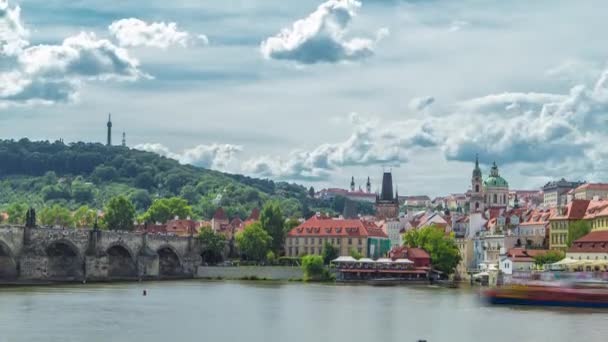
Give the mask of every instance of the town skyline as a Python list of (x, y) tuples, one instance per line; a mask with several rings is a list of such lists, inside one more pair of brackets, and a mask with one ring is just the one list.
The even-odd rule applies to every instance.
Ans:
[[(482, 6), (472, 1), (427, 3), (403, 1), (304, 1), (288, 7), (275, 0), (261, 4), (244, 0), (237, 6), (183, 2), (175, 8), (153, 0), (145, 12), (130, 3), (110, 7), (99, 1), (85, 7), (78, 3), (3, 0), (0, 4), (0, 21), (12, 30), (2, 40), (0, 58), (7, 67), (0, 76), (8, 81), (0, 88), (0, 138), (28, 137), (33, 140), (106, 141), (99, 129), (109, 111), (121, 127), (115, 132), (128, 132), (128, 145), (170, 156), (182, 162), (233, 173), (294, 182), (317, 188), (334, 186), (347, 187), (351, 175), (360, 180), (370, 176), (376, 188), (383, 165), (392, 165), (396, 181), (403, 193), (436, 195), (461, 192), (475, 154), (479, 153), (484, 173), (495, 160), (514, 188), (533, 189), (558, 178), (601, 182), (605, 150), (595, 142), (606, 136), (601, 128), (606, 107), (605, 65), (608, 49), (604, 44), (589, 44), (602, 39), (599, 28), (607, 26), (596, 9), (607, 5), (601, 0), (586, 9), (567, 2), (542, 1), (531, 7), (520, 1)], [(52, 49), (74, 52), (70, 60), (43, 60), (43, 56)], [(78, 56), (106, 49), (89, 65), (79, 64)], [(315, 48), (318, 40), (336, 49), (334, 55)], [(308, 37), (293, 24), (297, 22), (313, 29)], [(256, 27), (249, 27), (243, 17), (256, 19)], [(585, 17), (590, 26), (576, 25), (579, 17)], [(92, 20), (76, 19), (86, 10)], [(332, 23), (332, 29), (320, 29), (322, 23)], [(304, 43), (290, 46), (290, 38)], [(41, 91), (52, 84), (55, 91)], [(107, 62), (118, 56), (117, 65)], [(505, 11), (515, 15), (504, 19)], [(472, 72), (472, 62), (480, 72)]]

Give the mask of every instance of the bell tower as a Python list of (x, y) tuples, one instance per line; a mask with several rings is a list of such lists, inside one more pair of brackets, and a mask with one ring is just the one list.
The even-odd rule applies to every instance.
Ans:
[(472, 185), (471, 191), (470, 206), (470, 212), (484, 212), (484, 198), (482, 182), (482, 175), (481, 170), (479, 166), (478, 155), (476, 155), (475, 163), (475, 167), (472, 173), (471, 185)]

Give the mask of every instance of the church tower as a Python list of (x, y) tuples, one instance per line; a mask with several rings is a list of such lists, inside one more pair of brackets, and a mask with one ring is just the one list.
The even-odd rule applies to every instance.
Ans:
[(111, 115), (110, 113), (108, 117), (107, 128), (107, 146), (111, 146), (112, 143), (111, 138), (112, 123), (111, 120)]
[(366, 191), (367, 193), (371, 193), (371, 185), (370, 178), (368, 175), (366, 185)]
[(471, 182), (472, 186), (470, 202), (470, 212), (484, 212), (484, 197), (482, 179), (482, 175), (481, 170), (479, 166), (478, 156), (476, 155), (475, 163), (475, 167), (473, 171), (472, 176)]
[(398, 191), (395, 197), (393, 194), (393, 189), (392, 172), (384, 172), (383, 177), (381, 191), (380, 195), (377, 195), (375, 206), (376, 212), (376, 219), (381, 220), (394, 219), (398, 218), (399, 210)]
[(354, 175), (351, 179), (350, 187), (350, 191), (353, 192), (355, 191), (355, 186)]

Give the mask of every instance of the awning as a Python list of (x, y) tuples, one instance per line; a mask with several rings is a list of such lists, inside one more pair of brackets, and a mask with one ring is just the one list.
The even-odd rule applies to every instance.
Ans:
[(337, 258), (331, 261), (333, 262), (337, 262), (352, 263), (357, 262), (358, 261), (354, 258), (350, 256), (341, 256)]

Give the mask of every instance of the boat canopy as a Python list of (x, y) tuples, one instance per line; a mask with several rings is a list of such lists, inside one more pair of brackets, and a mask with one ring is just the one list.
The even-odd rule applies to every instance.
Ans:
[(357, 260), (351, 256), (339, 256), (339, 257), (331, 261), (334, 262), (343, 262), (348, 263), (348, 262), (352, 263), (357, 262)]
[(404, 264), (413, 264), (414, 262), (408, 259), (402, 258), (403, 259), (398, 259), (394, 261), (395, 263)]
[(393, 261), (391, 259), (387, 258), (380, 258), (376, 260), (376, 263), (392, 263)]
[(357, 261), (357, 262), (364, 263), (375, 263), (375, 261), (369, 258), (362, 258), (358, 260)]

